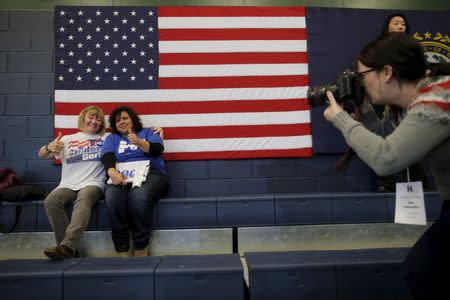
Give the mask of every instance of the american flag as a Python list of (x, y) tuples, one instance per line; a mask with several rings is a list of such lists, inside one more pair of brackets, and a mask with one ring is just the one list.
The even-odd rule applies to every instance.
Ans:
[(305, 157), (313, 155), (309, 107), (306, 100), (308, 80), (305, 9), (301, 7), (96, 7), (56, 6), (55, 13), (55, 133), (69, 134), (77, 131), (77, 115), (87, 105), (99, 105), (108, 115), (117, 105), (130, 105), (140, 114), (145, 127), (161, 126), (164, 130), (165, 160), (225, 159), (277, 157)]

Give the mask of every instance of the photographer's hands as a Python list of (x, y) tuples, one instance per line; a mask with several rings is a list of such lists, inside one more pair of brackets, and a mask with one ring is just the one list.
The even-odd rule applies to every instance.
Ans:
[(327, 97), (329, 101), (329, 106), (325, 109), (324, 114), (325, 119), (330, 122), (336, 117), (336, 115), (342, 111), (344, 111), (343, 110), (342, 106), (337, 103), (335, 98), (331, 91), (327, 91)]

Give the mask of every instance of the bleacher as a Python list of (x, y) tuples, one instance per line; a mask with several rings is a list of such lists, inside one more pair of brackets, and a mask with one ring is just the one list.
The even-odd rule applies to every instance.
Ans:
[[(118, 299), (132, 295), (136, 299), (359, 299), (409, 299), (402, 271), (402, 261), (409, 248), (426, 227), (393, 224), (394, 194), (366, 193), (318, 193), (314, 194), (274, 194), (239, 196), (164, 198), (159, 201), (154, 215), (155, 229), (151, 243), (149, 258), (114, 258), (114, 250), (110, 238), (103, 199), (95, 208), (80, 253), (82, 257), (62, 262), (50, 262), (44, 258), (42, 251), (54, 241), (43, 211), (43, 201), (26, 202), (16, 233), (0, 236), (0, 289), (7, 299), (99, 299)], [(426, 205), (429, 221), (435, 220), (439, 213), (440, 201), (436, 192), (426, 193)], [(0, 208), (0, 219), (9, 226), (13, 221), (15, 203), (4, 203)]]

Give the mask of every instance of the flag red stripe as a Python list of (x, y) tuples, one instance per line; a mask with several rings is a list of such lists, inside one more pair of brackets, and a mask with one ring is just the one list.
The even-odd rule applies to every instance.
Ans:
[(268, 40), (268, 44), (272, 40), (302, 40), (306, 39), (306, 28), (268, 29), (259, 29), (248, 28), (244, 29), (163, 29), (159, 30), (159, 41), (183, 41), (190, 40), (188, 41), (199, 40)]
[[(309, 123), (305, 124), (289, 124), (267, 125), (256, 125), (234, 126), (214, 126), (192, 127), (169, 127), (163, 128), (164, 132), (164, 140), (191, 139), (223, 138), (263, 137), (280, 136), (302, 136), (311, 134), (311, 127)], [(78, 129), (72, 128), (60, 128), (54, 131), (56, 136), (60, 131), (63, 135), (72, 134), (78, 132)]]
[[(310, 110), (306, 99), (290, 99), (288, 100), (251, 100), (229, 101), (221, 101), (177, 102), (127, 102), (126, 104), (134, 108), (139, 115), (150, 114), (183, 114), (206, 113), (219, 113), (242, 112), (260, 112), (283, 111)], [(81, 110), (86, 107), (86, 103), (63, 103), (55, 102), (55, 113), (58, 115), (78, 115)], [(116, 103), (90, 103), (90, 105), (95, 105), (100, 107), (104, 110), (105, 114), (109, 114), (119, 105)]]
[(283, 16), (305, 16), (305, 7), (250, 7), (216, 6), (209, 6), (205, 7), (191, 6), (179, 6), (177, 7), (174, 6), (170, 7), (158, 7), (158, 17), (232, 17), (258, 16), (262, 17), (266, 16), (270, 17)]
[(304, 86), (308, 85), (308, 75), (285, 75), (283, 76), (238, 76), (228, 77), (224, 76), (220, 77), (182, 77), (160, 78), (158, 85), (160, 89), (194, 89), (217, 88), (239, 88), (262, 87), (283, 87)]
[(213, 138), (231, 138), (254, 137), (283, 136), (302, 136), (311, 134), (311, 127), (309, 123), (307, 124), (299, 124), (257, 125), (235, 126), (220, 126), (198, 127), (170, 127), (164, 128), (164, 139), (190, 139)]
[(258, 52), (252, 53), (160, 53), (159, 60), (160, 65), (191, 65), (214, 64), (237, 64), (280, 63), (307, 63), (307, 52), (266, 52), (264, 53)]
[(220, 159), (233, 159), (256, 158), (283, 157), (312, 157), (312, 148), (303, 148), (301, 149), (271, 150), (238, 151), (228, 151), (212, 152), (190, 153), (164, 153), (163, 156), (165, 160), (197, 160)]

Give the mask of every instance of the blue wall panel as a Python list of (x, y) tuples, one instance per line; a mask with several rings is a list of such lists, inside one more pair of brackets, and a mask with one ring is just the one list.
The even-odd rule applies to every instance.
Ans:
[(276, 178), (274, 181), (274, 193), (308, 193), (319, 192), (318, 180), (314, 177), (301, 177), (297, 178)]
[(41, 93), (52, 94), (54, 89), (54, 77), (53, 73), (33, 73), (30, 77), (30, 92), (33, 93)]
[(211, 195), (215, 196), (220, 195), (229, 195), (230, 191), (229, 190), (229, 184), (230, 184), (228, 180), (214, 179), (203, 179), (205, 180), (197, 179), (193, 180), (186, 180), (186, 196), (192, 197), (201, 196), (207, 196)]
[(169, 177), (172, 179), (189, 179), (208, 178), (208, 161), (168, 161), (167, 165)]
[(240, 195), (263, 194), (269, 194), (274, 192), (274, 180), (269, 178), (265, 179), (249, 179), (234, 179), (230, 180), (230, 195)]
[(53, 30), (53, 19), (54, 13), (49, 11), (11, 11), (10, 16), (10, 29), (14, 31), (33, 31), (44, 30), (48, 31)]
[(9, 24), (9, 16), (10, 12), (8, 11), (0, 11), (0, 30), (2, 31), (4, 31), (8, 30)]
[(52, 59), (53, 57), (51, 52), (16, 52), (14, 53), (10, 53), (8, 59), (8, 71), (11, 72), (52, 72)]
[(252, 160), (218, 160), (214, 161), (210, 161), (208, 164), (208, 174), (210, 178), (243, 178), (252, 177)]
[(0, 52), (0, 72), (6, 72), (7, 70), (7, 53), (5, 52)]
[(50, 31), (33, 31), (31, 35), (31, 51), (46, 51), (51, 53), (53, 51), (54, 47), (53, 48), (54, 40), (54, 34), (53, 30), (48, 30)]
[(295, 177), (297, 174), (297, 169), (296, 165), (297, 161), (296, 159), (255, 159), (253, 163), (254, 173), (254, 177)]
[(46, 143), (51, 141), (51, 139), (46, 138), (53, 134), (53, 117), (51, 116), (45, 115), (47, 116), (30, 116), (28, 120), (29, 127), (28, 130), (28, 135), (31, 137), (46, 137), (44, 138), (43, 143)]
[(36, 115), (43, 115), (47, 116), (50, 115), (51, 101), (52, 98), (50, 94), (29, 94), (25, 95), (20, 94), (16, 95), (11, 95), (7, 96), (6, 105), (6, 113), (11, 116), (18, 115), (27, 115), (31, 116)]
[(28, 74), (20, 73), (4, 73), (0, 74), (0, 93), (27, 93), (29, 90), (29, 76)]
[(25, 51), (30, 49), (31, 39), (31, 33), (29, 32), (24, 32), (10, 31), (8, 32), (0, 32), (0, 40), (2, 41), (0, 44), (0, 51), (8, 51), (6, 50), (15, 51)]

